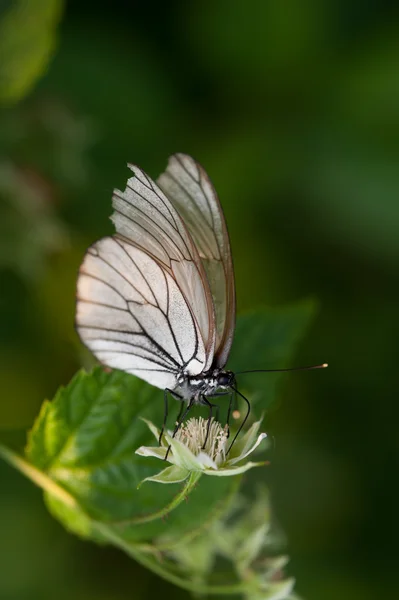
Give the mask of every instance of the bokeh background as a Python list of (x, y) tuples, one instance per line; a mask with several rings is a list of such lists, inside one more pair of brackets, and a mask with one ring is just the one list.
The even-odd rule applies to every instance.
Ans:
[[(191, 154), (207, 169), (220, 195), (229, 226), (235, 263), (239, 311), (261, 304), (278, 305), (312, 295), (319, 299), (319, 314), (297, 354), (297, 364), (330, 362), (328, 371), (292, 374), (281, 389), (279, 401), (266, 420), (275, 442), (268, 478), (276, 515), (288, 538), (289, 572), (297, 578), (297, 590), (306, 600), (372, 600), (397, 597), (398, 409), (393, 397), (397, 382), (399, 254), (399, 6), (389, 0), (216, 0), (155, 2), (72, 0), (63, 5), (60, 0), (2, 1), (0, 5), (0, 439), (20, 445), (43, 400), (69, 379), (82, 363), (82, 349), (73, 328), (75, 275), (86, 246), (113, 230), (109, 218), (112, 187), (124, 188), (127, 161), (136, 162), (155, 178), (165, 168), (167, 157), (178, 150)], [(70, 535), (46, 513), (39, 491), (8, 467), (0, 463), (0, 600), (73, 599), (122, 600), (163, 594), (167, 597), (189, 597), (139, 567), (118, 551), (83, 542)]]

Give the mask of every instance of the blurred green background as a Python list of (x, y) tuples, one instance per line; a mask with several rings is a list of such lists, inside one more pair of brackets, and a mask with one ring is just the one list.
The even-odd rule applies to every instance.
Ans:
[[(397, 597), (398, 410), (392, 399), (398, 358), (399, 160), (399, 5), (387, 0), (217, 0), (156, 2), (72, 0), (63, 5), (59, 0), (0, 1), (0, 357), (0, 439), (20, 445), (44, 398), (52, 397), (59, 384), (66, 383), (86, 358), (73, 328), (75, 276), (86, 246), (112, 230), (110, 216), (112, 187), (125, 188), (127, 160), (137, 163), (155, 178), (165, 168), (168, 155), (177, 151), (189, 153), (204, 165), (218, 190), (229, 226), (234, 257), (239, 311), (264, 303), (275, 306), (311, 295), (319, 299), (320, 311), (297, 356), (297, 364), (330, 362), (328, 371), (292, 374), (283, 386), (277, 408), (267, 416), (267, 428), (276, 441), (266, 478), (271, 490), (275, 513), (288, 538), (289, 572), (297, 578), (297, 590), (306, 600), (372, 600)], [(187, 594), (157, 579), (116, 550), (96, 547), (67, 534), (46, 512), (39, 491), (4, 464), (0, 464), (0, 600), (73, 599), (120, 600), (151, 597), (157, 594), (186, 599)]]

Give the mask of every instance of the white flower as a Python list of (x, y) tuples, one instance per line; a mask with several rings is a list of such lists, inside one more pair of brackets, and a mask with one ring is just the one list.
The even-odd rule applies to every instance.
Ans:
[[(190, 419), (180, 427), (173, 439), (171, 432), (167, 432), (163, 437), (161, 446), (153, 447), (143, 446), (137, 449), (136, 453), (142, 456), (150, 456), (165, 460), (173, 465), (166, 468), (156, 475), (147, 478), (142, 481), (154, 481), (162, 483), (175, 483), (183, 481), (193, 472), (216, 476), (227, 476), (240, 474), (256, 466), (261, 466), (268, 463), (244, 461), (259, 445), (263, 439), (267, 437), (265, 433), (258, 434), (261, 421), (254, 423), (250, 428), (238, 441), (234, 443), (230, 451), (227, 451), (229, 447), (227, 429), (222, 427), (219, 422), (212, 419), (206, 444), (203, 448), (207, 435), (208, 421), (201, 417)], [(144, 420), (158, 441), (160, 432), (151, 422)]]

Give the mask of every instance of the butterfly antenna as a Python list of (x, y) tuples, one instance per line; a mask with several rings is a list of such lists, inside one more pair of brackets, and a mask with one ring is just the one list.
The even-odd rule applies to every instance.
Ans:
[(250, 413), (251, 407), (248, 399), (240, 392), (234, 387), (232, 385), (231, 389), (242, 398), (243, 398), (247, 405), (247, 412), (241, 424), (232, 441), (227, 451), (226, 455), (229, 453), (234, 443), (246, 422)]
[(293, 371), (308, 370), (323, 369), (328, 367), (328, 363), (323, 363), (323, 364), (307, 366), (297, 367), (292, 368), (272, 369), (262, 369), (248, 370), (234, 373), (237, 375), (238, 374), (250, 373), (263, 372), (286, 372)]

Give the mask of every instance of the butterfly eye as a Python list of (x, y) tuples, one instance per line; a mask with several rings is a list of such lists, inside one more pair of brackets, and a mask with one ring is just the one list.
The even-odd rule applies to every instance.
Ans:
[(218, 378), (218, 383), (220, 386), (227, 387), (231, 386), (234, 380), (234, 376), (232, 372), (224, 372), (226, 373), (221, 373)]

